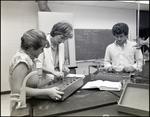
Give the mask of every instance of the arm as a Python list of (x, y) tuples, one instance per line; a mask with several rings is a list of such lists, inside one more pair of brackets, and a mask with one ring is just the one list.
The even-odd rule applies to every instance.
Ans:
[(138, 38), (136, 39), (137, 43), (138, 44), (134, 45), (134, 47), (141, 48), (142, 45), (147, 45), (145, 46), (149, 47), (149, 37), (145, 40), (141, 39), (143, 38)]
[[(27, 67), (25, 63), (20, 63), (14, 70), (12, 76), (12, 80), (13, 78), (12, 82), (12, 86), (13, 86), (11, 90), (12, 90), (12, 93), (18, 93), (20, 94), (21, 89), (24, 79), (28, 73), (28, 71)], [(56, 87), (51, 88), (47, 89), (39, 89), (28, 87), (26, 87), (26, 95), (29, 96), (34, 96), (47, 95), (54, 99), (55, 97), (60, 98), (61, 98), (61, 95), (59, 95), (64, 93), (57, 90), (59, 89)], [(35, 83), (36, 85), (35, 81), (33, 84)]]
[(136, 49), (135, 52), (135, 59), (136, 61), (134, 65), (133, 66), (136, 70), (141, 71), (142, 71), (143, 61), (143, 57), (142, 53), (140, 49)]
[(111, 71), (113, 70), (111, 62), (111, 57), (109, 52), (109, 48), (107, 46), (105, 53), (104, 62), (104, 66), (106, 70)]
[(149, 48), (149, 36), (145, 41), (145, 46), (146, 44)]
[[(135, 72), (137, 70), (138, 71), (142, 71), (143, 61), (143, 57), (141, 49), (137, 48), (134, 48), (134, 61), (133, 59), (134, 63), (133, 65), (124, 67), (123, 70), (125, 72)], [(134, 45), (133, 47), (135, 47)]]
[(138, 38), (138, 41), (140, 46), (145, 45), (147, 45), (149, 48), (149, 37), (145, 40), (144, 40), (140, 38)]
[(65, 57), (64, 53), (65, 55), (65, 49), (64, 45), (65, 47), (64, 43), (59, 44), (59, 48), (58, 46), (59, 50), (59, 69), (62, 74), (63, 71), (65, 75), (66, 74), (69, 73), (70, 69), (66, 66), (64, 65), (65, 59), (64, 55)]
[(34, 88), (26, 87), (26, 95), (30, 97), (34, 97), (43, 95), (47, 95), (53, 99), (55, 99), (57, 97), (59, 99), (60, 99), (62, 94), (65, 94), (63, 92), (59, 91), (58, 87), (54, 87), (45, 89), (38, 89)]
[[(44, 65), (42, 67), (43, 72), (48, 73), (46, 74), (51, 74), (58, 77), (62, 76), (64, 75), (60, 72), (54, 70), (46, 67)], [(43, 65), (43, 62), (44, 64), (43, 60), (44, 62), (44, 56), (45, 58), (44, 53), (43, 53), (39, 55), (38, 58), (38, 60), (39, 58)]]
[(48, 74), (54, 74), (52, 75), (59, 77), (64, 75), (61, 73), (61, 72), (50, 69), (49, 69), (44, 66), (42, 67), (43, 71), (44, 72)]

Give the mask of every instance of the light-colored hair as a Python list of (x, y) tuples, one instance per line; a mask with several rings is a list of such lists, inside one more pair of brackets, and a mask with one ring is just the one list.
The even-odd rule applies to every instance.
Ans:
[(21, 47), (23, 50), (27, 50), (28, 48), (32, 47), (36, 50), (45, 45), (48, 44), (48, 41), (47, 41), (45, 33), (39, 30), (34, 29), (30, 29), (32, 30), (29, 30), (23, 34), (23, 36), (21, 38)]
[(50, 33), (52, 37), (56, 36), (57, 35), (61, 35), (68, 38), (72, 38), (73, 35), (72, 34), (73, 29), (71, 24), (66, 21), (61, 21), (55, 24), (54, 25), (52, 28), (51, 32)]

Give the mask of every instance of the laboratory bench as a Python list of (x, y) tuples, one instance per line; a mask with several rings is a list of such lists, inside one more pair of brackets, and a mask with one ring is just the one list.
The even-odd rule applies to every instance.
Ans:
[[(109, 116), (136, 116), (134, 115), (122, 112), (120, 112), (117, 110), (118, 106), (118, 102), (123, 91), (124, 90), (118, 91), (102, 91), (98, 89), (81, 89), (81, 87), (78, 89), (67, 98), (63, 101), (56, 101), (48, 99), (42, 99), (34, 98), (27, 99), (26, 104), (27, 102), (27, 107), (25, 108), (19, 109), (12, 112), (11, 116)], [(89, 81), (91, 81), (91, 75), (87, 75), (83, 80), (83, 85), (84, 85)]]

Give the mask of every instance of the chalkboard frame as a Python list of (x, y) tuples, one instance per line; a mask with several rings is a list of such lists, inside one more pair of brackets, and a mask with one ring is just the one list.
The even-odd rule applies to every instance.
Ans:
[(105, 51), (107, 46), (115, 41), (114, 37), (113, 39), (112, 29), (74, 29), (75, 39), (75, 44), (76, 58), (76, 62), (92, 61), (96, 59), (103, 59), (105, 54)]

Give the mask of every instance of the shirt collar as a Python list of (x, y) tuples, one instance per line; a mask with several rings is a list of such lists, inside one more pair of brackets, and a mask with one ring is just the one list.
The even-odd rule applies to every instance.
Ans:
[[(120, 47), (125, 47), (127, 44), (128, 40), (126, 40), (126, 42)], [(116, 39), (114, 43), (114, 44), (118, 46), (121, 46), (116, 43)]]
[(54, 47), (52, 43), (51, 46), (51, 48), (56, 51), (58, 48), (59, 47)]
[(49, 42), (49, 43), (52, 49), (55, 51), (59, 48), (57, 47), (55, 48), (51, 42), (51, 38), (52, 38), (50, 35)]

